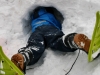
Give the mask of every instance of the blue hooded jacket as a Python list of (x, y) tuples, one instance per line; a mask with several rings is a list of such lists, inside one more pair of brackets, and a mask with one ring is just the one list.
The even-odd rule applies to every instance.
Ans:
[[(56, 19), (53, 15), (54, 14), (49, 13), (44, 9), (46, 8), (43, 8), (39, 10), (38, 13), (39, 17), (35, 19), (33, 19), (31, 24), (32, 28), (32, 32), (34, 32), (37, 27), (44, 25), (52, 25), (59, 29), (60, 31), (62, 29), (61, 26), (60, 22), (57, 20)], [(33, 15), (33, 17), (34, 17), (34, 16)]]

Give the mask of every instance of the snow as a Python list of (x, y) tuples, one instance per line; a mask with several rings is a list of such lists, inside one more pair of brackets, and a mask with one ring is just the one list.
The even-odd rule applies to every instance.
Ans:
[[(63, 23), (63, 32), (66, 34), (75, 32), (87, 34), (86, 35), (91, 39), (93, 30), (94, 29), (96, 12), (100, 10), (100, 1), (98, 0), (0, 0), (0, 45), (2, 46), (5, 53), (10, 59), (13, 54), (17, 53), (18, 49), (25, 46), (30, 35), (31, 31), (31, 29), (28, 22), (29, 16), (29, 12), (37, 6), (40, 5), (49, 6), (53, 6), (57, 8), (63, 14), (65, 19)], [(73, 53), (65, 53), (57, 51), (54, 51), (50, 49), (46, 49), (46, 50), (43, 55), (39, 61), (36, 65), (32, 66), (34, 69), (28, 70), (27, 71), (26, 75), (65, 75), (71, 67), (71, 66), (73, 63), (78, 54), (78, 51), (77, 51)], [(80, 55), (78, 59), (73, 68), (69, 74), (70, 75), (100, 75), (100, 57), (94, 61), (89, 63), (87, 60), (87, 54), (82, 51), (81, 51)]]

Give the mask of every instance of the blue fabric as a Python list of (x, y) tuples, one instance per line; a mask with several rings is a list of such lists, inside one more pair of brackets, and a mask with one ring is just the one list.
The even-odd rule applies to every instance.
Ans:
[[(39, 17), (35, 19), (33, 19), (31, 24), (32, 26), (32, 32), (34, 32), (37, 27), (44, 25), (52, 25), (56, 27), (60, 30), (62, 29), (61, 26), (60, 22), (57, 20), (55, 18), (52, 14), (47, 12), (43, 7), (42, 9), (40, 9), (38, 13), (39, 15)], [(34, 17), (34, 16), (33, 15), (33, 17)]]

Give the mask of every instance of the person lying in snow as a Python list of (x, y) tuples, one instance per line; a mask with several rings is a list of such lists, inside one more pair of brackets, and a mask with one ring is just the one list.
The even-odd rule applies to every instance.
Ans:
[[(91, 41), (86, 35), (77, 33), (71, 33), (67, 35), (64, 34), (61, 29), (62, 27), (61, 25), (63, 20), (62, 19), (64, 18), (60, 17), (59, 19), (58, 15), (56, 15), (56, 12), (54, 12), (55, 8), (53, 7), (44, 7), (40, 6), (40, 7), (35, 8), (35, 10), (33, 11), (31, 24), (32, 28), (32, 33), (28, 40), (26, 47), (20, 48), (18, 51), (18, 53), (13, 55), (11, 59), (11, 60), (21, 71), (25, 73), (26, 71), (26, 66), (28, 65), (32, 65), (34, 64), (39, 60), (46, 48), (48, 48), (48, 47), (54, 50), (57, 50), (65, 52), (73, 52), (77, 50), (78, 49), (80, 49), (86, 52), (87, 54), (89, 49), (90, 44), (90, 40)], [(61, 14), (59, 15), (59, 16), (63, 15)]]

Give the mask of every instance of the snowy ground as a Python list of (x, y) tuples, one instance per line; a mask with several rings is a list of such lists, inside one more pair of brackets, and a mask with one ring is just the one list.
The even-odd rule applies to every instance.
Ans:
[[(17, 50), (22, 47), (26, 45), (27, 40), (31, 32), (31, 29), (28, 23), (29, 15), (29, 11), (30, 11), (35, 7), (39, 5), (49, 6), (53, 6), (63, 13), (65, 19), (63, 23), (63, 30), (65, 34), (67, 34), (73, 32), (83, 33), (87, 35), (90, 39), (92, 36), (92, 34), (95, 23), (95, 14), (99, 9), (100, 11), (100, 1), (98, 0), (0, 0), (0, 45), (2, 46), (5, 53), (10, 59), (13, 54), (17, 53)], [(40, 60), (35, 66), (30, 66), (33, 67), (34, 67), (34, 69), (28, 70), (26, 74), (27, 75), (65, 75), (65, 74), (70, 68), (76, 57), (78, 53), (78, 51), (74, 53), (64, 53), (56, 51), (53, 51), (49, 49), (47, 49), (44, 53)], [(86, 54), (83, 52), (81, 52), (79, 58), (73, 68), (69, 75), (100, 75), (100, 57), (96, 60), (90, 63), (87, 60), (87, 54)]]

